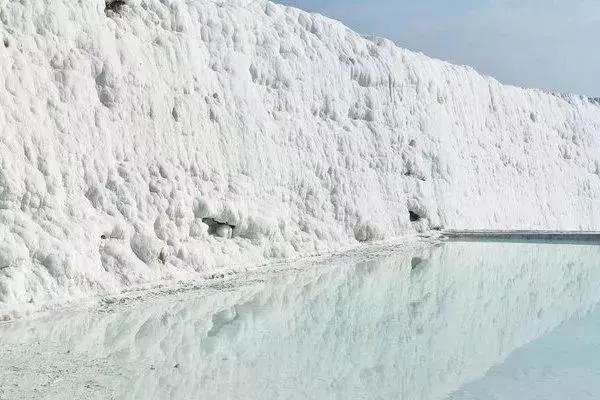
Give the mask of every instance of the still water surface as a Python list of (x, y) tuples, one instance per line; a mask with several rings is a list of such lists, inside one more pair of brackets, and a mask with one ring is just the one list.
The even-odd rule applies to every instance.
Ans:
[(384, 399), (583, 399), (600, 397), (600, 313), (596, 311), (600, 298), (600, 246), (532, 243), (452, 242), (433, 248), (350, 261), (346, 260), (291, 273), (273, 274), (258, 281), (127, 306), (21, 322), (0, 327), (0, 399), (32, 398), (39, 399)]

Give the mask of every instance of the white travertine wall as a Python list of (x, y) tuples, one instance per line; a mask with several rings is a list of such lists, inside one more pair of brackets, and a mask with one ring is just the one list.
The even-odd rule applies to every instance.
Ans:
[[(600, 107), (587, 99), (554, 95), (505, 86), (466, 67), (455, 66), (401, 49), (388, 40), (363, 38), (336, 21), (264, 1), (128, 0), (119, 12), (105, 11), (104, 0), (0, 1), (0, 309), (31, 308), (173, 279), (186, 280), (274, 258), (307, 255), (436, 227), (469, 228), (600, 229)], [(210, 235), (206, 217), (235, 227), (231, 239)], [(422, 221), (410, 222), (409, 210)]]

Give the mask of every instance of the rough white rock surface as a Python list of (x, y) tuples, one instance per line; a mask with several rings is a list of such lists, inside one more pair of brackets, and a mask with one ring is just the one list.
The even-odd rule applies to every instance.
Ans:
[[(0, 1), (0, 309), (22, 309), (94, 294), (107, 293), (166, 279), (183, 279), (274, 257), (292, 257), (405, 234), (430, 227), (600, 229), (600, 107), (591, 100), (505, 86), (466, 67), (455, 66), (404, 50), (387, 40), (364, 38), (335, 21), (264, 1), (127, 0), (119, 12), (105, 11), (104, 0)], [(234, 227), (231, 239), (211, 236), (203, 217)], [(424, 220), (410, 223), (409, 209)]]

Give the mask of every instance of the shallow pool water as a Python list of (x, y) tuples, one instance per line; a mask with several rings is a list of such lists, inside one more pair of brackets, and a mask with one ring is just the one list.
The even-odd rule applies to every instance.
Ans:
[(432, 248), (377, 257), (364, 257), (352, 263), (345, 259), (301, 271), (268, 275), (259, 280), (148, 301), (109, 310), (103, 309), (19, 322), (0, 327), (0, 399), (30, 398), (43, 399), (89, 398), (97, 399), (566, 399), (600, 398), (598, 351), (600, 347), (600, 315), (596, 308), (600, 300), (600, 246), (532, 243), (451, 242)]

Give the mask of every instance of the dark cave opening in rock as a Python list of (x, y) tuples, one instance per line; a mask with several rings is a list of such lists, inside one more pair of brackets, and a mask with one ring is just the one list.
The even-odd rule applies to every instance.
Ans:
[(418, 222), (422, 220), (422, 217), (418, 214), (413, 211), (410, 211), (409, 209), (409, 218), (411, 222)]

